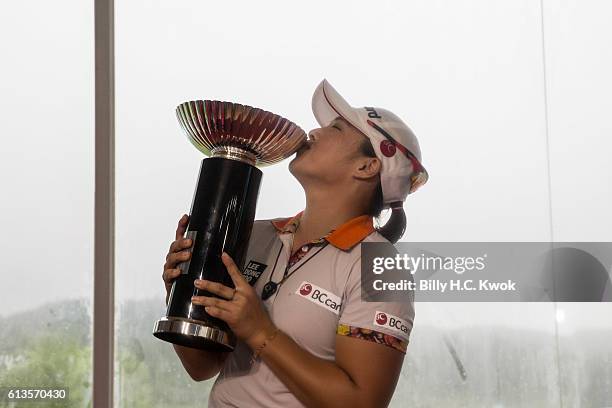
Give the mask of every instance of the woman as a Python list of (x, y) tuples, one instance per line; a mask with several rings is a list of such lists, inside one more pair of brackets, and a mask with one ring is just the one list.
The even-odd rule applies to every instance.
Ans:
[[(406, 228), (402, 204), (407, 195), (427, 181), (427, 173), (420, 163), (420, 152), (417, 140), (408, 127), (394, 114), (379, 108), (352, 108), (324, 79), (313, 95), (313, 111), (321, 127), (310, 132), (308, 142), (300, 148), (288, 168), (305, 190), (306, 208), (294, 217), (255, 221), (247, 255), (248, 283), (231, 258), (224, 252), (222, 259), (235, 285), (235, 289), (205, 280), (195, 280), (195, 286), (215, 294), (220, 298), (197, 296), (191, 302), (204, 306), (209, 314), (226, 321), (239, 340), (233, 353), (213, 353), (174, 345), (175, 349), (187, 372), (197, 381), (209, 379), (220, 372), (209, 397), (209, 407), (295, 407), (385, 407), (391, 399), (400, 373), (414, 318), (413, 298), (403, 302), (361, 302), (360, 242), (397, 242)], [(175, 265), (189, 258), (190, 241), (182, 238), (187, 224), (187, 215), (180, 222), (164, 268), (164, 278), (168, 293), (173, 280), (180, 274)], [(392, 208), (391, 217), (385, 227), (375, 230), (373, 220), (386, 208)]]

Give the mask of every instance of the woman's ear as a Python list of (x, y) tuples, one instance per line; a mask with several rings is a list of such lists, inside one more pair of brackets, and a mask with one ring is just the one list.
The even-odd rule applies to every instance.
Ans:
[(381, 163), (379, 159), (375, 157), (361, 157), (356, 161), (357, 166), (354, 172), (354, 177), (360, 179), (369, 179), (375, 177), (380, 171), (381, 167)]

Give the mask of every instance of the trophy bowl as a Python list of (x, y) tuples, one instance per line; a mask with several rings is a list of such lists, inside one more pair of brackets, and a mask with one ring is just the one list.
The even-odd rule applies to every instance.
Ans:
[(195, 288), (193, 283), (196, 278), (214, 281), (230, 287), (235, 287), (221, 260), (221, 252), (227, 252), (233, 259), (238, 267), (243, 271), (244, 263), (255, 215), (256, 204), (263, 173), (258, 168), (279, 162), (296, 152), (306, 139), (306, 134), (299, 126), (280, 116), (258, 108), (230, 102), (210, 100), (197, 100), (183, 103), (176, 108), (177, 117), (190, 142), (207, 157), (202, 159), (197, 183), (191, 204), (190, 215), (185, 237), (192, 239), (190, 259), (180, 264), (181, 274), (173, 283), (168, 302), (166, 316), (155, 322), (153, 334), (156, 338), (176, 344), (194, 348), (215, 351), (232, 351), (236, 344), (235, 336), (225, 322), (209, 315), (202, 306), (191, 304), (191, 296), (215, 296), (209, 292)]

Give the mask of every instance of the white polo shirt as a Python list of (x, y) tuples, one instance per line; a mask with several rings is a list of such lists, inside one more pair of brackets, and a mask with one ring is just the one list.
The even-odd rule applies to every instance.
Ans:
[[(264, 285), (270, 280), (280, 282), (290, 258), (297, 261), (287, 272), (295, 271), (277, 289), (271, 297), (263, 302), (274, 324), (303, 348), (317, 357), (331, 361), (335, 360), (335, 342), (337, 334), (355, 337), (365, 341), (372, 341), (393, 347), (405, 353), (414, 319), (414, 304), (413, 297), (404, 302), (362, 302), (361, 297), (361, 253), (360, 242), (389, 242), (374, 229), (372, 217), (365, 215), (353, 218), (317, 241), (327, 241), (328, 245), (312, 243), (298, 249), (292, 258), (290, 252), (295, 232), (302, 212), (293, 217), (255, 221), (249, 243), (243, 275), (254, 287), (260, 298)], [(244, 342), (238, 341), (236, 348), (228, 357), (212, 388), (209, 398), (209, 407), (300, 407), (304, 406), (260, 359), (251, 364), (252, 351)], [(297, 252), (308, 249), (301, 258)]]

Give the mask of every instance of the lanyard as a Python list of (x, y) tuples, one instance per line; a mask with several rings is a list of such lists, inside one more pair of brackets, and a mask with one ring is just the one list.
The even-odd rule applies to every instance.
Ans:
[(289, 269), (288, 263), (284, 271), (283, 278), (278, 282), (272, 282), (272, 276), (276, 268), (277, 263), (281, 252), (283, 248), (282, 244), (271, 272), (269, 281), (264, 285), (261, 296), (264, 301), (271, 297), (278, 289), (280, 285), (286, 281), (290, 276), (315, 256), (326, 246), (327, 246), (328, 242), (326, 241), (313, 255), (309, 257), (296, 268), (288, 274), (287, 273)]

